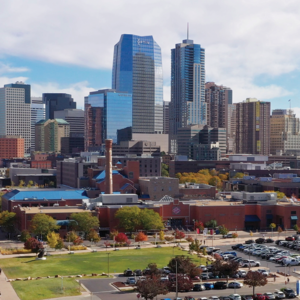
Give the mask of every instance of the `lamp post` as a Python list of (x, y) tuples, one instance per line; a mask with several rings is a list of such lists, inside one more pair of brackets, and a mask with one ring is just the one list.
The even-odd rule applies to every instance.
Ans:
[(177, 259), (176, 261), (176, 300), (178, 297), (178, 280), (177, 265)]
[(234, 279), (234, 294), (236, 294), (236, 279)]
[(64, 293), (63, 286), (63, 276), (61, 277), (62, 279), (62, 293)]
[(105, 254), (107, 254), (108, 260), (108, 278), (109, 276), (109, 255), (112, 253), (108, 252)]

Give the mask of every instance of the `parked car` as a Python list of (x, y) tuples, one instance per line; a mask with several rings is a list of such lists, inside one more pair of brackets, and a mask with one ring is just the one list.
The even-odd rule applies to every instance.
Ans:
[(134, 275), (138, 276), (142, 276), (142, 270), (138, 269), (133, 271)]
[(295, 298), (296, 296), (296, 295), (295, 291), (289, 288), (285, 288), (281, 291), (285, 294), (286, 298)]
[(254, 295), (254, 300), (265, 300), (265, 296), (263, 294), (259, 293)]
[(128, 279), (127, 277), (126, 283), (131, 285), (135, 285), (136, 283), (136, 281), (134, 277), (129, 277)]
[(277, 245), (281, 244), (279, 243), (285, 240), (276, 240), (275, 243)]
[[(184, 300), (195, 300), (195, 298), (191, 296), (186, 296), (185, 295)], [(178, 300), (178, 298), (176, 299)]]
[(264, 275), (265, 276), (269, 276), (269, 271), (265, 269), (259, 269), (256, 271)]
[(259, 238), (254, 241), (258, 244), (262, 244), (266, 242), (265, 238)]
[(242, 298), (242, 300), (253, 300), (253, 296), (251, 295), (243, 295)]
[(273, 243), (275, 241), (273, 239), (269, 238), (267, 238), (265, 242), (268, 243)]
[(228, 284), (228, 288), (240, 288), (244, 285), (242, 283), (238, 282), (231, 282), (229, 283)]
[(214, 287), (214, 289), (226, 289), (227, 287), (227, 283), (226, 282), (218, 281), (220, 282), (215, 282)]
[(255, 242), (255, 241), (251, 239), (246, 241), (245, 240), (245, 244), (251, 244)]
[(272, 300), (276, 299), (274, 294), (270, 292), (266, 292), (268, 293), (264, 293), (264, 295), (266, 300)]
[(238, 294), (232, 294), (228, 296), (230, 297), (229, 298), (232, 300), (241, 300), (241, 296)]
[(209, 290), (214, 289), (214, 284), (212, 283), (207, 282), (202, 285), (204, 285), (206, 290)]
[(285, 238), (285, 241), (293, 241), (296, 239), (292, 236), (289, 236)]
[(223, 296), (218, 298), (221, 300), (232, 300), (227, 296)]
[(249, 260), (244, 260), (240, 262), (240, 266), (243, 267), (249, 267), (249, 266), (251, 267), (260, 266), (260, 262), (259, 261)]
[(240, 270), (239, 269), (238, 274), (241, 278), (244, 278), (246, 276), (247, 272), (244, 270)]
[(276, 290), (274, 293), (276, 299), (284, 299), (285, 298), (285, 294), (281, 291), (280, 290)]
[(291, 258), (285, 258), (281, 261), (282, 265), (291, 266), (296, 266), (300, 265), (300, 263), (297, 259)]
[(202, 284), (195, 284), (193, 288), (193, 291), (204, 291), (205, 290), (205, 286)]
[(237, 250), (240, 246), (243, 246), (243, 244), (238, 244), (234, 245), (231, 247), (233, 250)]
[(230, 233), (228, 234), (223, 236), (223, 238), (232, 238), (232, 233)]
[(209, 300), (220, 300), (219, 297), (215, 296), (211, 296), (210, 298), (209, 296)]
[(132, 270), (128, 268), (128, 269), (124, 271), (124, 276), (129, 277), (129, 276), (133, 276), (134, 275)]

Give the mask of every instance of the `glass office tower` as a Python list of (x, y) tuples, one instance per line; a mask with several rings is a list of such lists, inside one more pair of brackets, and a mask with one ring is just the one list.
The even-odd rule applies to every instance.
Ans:
[[(100, 91), (91, 92), (89, 96), (85, 98), (85, 111), (91, 111), (90, 115), (86, 113), (85, 130), (86, 139), (90, 139), (91, 141), (98, 140), (97, 147), (100, 141), (103, 145), (106, 139), (112, 139), (113, 143), (117, 143), (117, 130), (132, 126), (132, 95), (124, 92), (117, 92), (111, 89), (98, 90)], [(95, 130), (95, 136), (90, 136), (94, 131), (92, 129), (94, 123), (99, 124)], [(100, 108), (99, 114), (92, 112), (93, 108)], [(94, 146), (92, 142), (88, 146)], [(100, 132), (96, 133), (98, 129)]]
[(43, 101), (42, 97), (31, 97), (31, 151), (35, 151), (35, 124), (41, 120), (44, 120), (45, 118), (45, 104)]
[(182, 128), (191, 125), (206, 125), (206, 114), (205, 91), (205, 50), (198, 44), (194, 44), (193, 40), (185, 39), (182, 43), (176, 44), (175, 48), (171, 50), (171, 96), (169, 120), (170, 124), (169, 130), (170, 138), (169, 137), (170, 142), (169, 149), (171, 153), (177, 153), (177, 132), (178, 128)]
[(112, 88), (118, 91), (125, 91), (132, 94), (132, 133), (163, 133), (163, 81), (162, 68), (161, 49), (151, 36), (139, 36), (127, 34), (123, 34), (114, 48), (113, 68), (112, 77)]

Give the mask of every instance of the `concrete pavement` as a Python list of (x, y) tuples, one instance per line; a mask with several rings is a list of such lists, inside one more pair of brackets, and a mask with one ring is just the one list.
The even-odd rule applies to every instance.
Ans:
[(0, 277), (0, 287), (1, 297), (0, 299), (9, 300), (20, 300), (20, 299), (13, 288), (10, 282), (8, 282), (6, 277), (3, 271), (2, 270)]

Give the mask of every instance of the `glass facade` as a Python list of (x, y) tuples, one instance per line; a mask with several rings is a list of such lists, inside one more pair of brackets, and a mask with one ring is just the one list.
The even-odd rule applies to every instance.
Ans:
[(44, 120), (45, 118), (45, 105), (43, 102), (41, 97), (32, 97), (31, 100), (31, 151), (35, 151), (35, 124), (41, 120)]
[(207, 125), (206, 114), (205, 91), (205, 50), (198, 44), (194, 44), (192, 40), (183, 40), (181, 44), (176, 44), (175, 48), (171, 50), (171, 92), (170, 115), (169, 119), (170, 123), (169, 134), (170, 132), (170, 149), (171, 153), (177, 153), (177, 132), (178, 128), (186, 127), (189, 125)]
[(117, 130), (132, 126), (132, 95), (129, 93), (121, 92), (117, 92), (114, 90), (98, 90), (100, 91), (93, 92), (87, 97), (85, 99), (85, 104), (89, 104), (93, 107), (103, 107), (103, 115), (101, 115), (101, 135), (102, 143), (104, 143), (105, 139), (112, 139), (113, 143), (117, 143)]
[(125, 91), (132, 94), (132, 121), (133, 133), (163, 133), (163, 83), (162, 68), (161, 49), (151, 36), (140, 36), (124, 34), (114, 48), (113, 68), (112, 77), (112, 88), (118, 91)]

